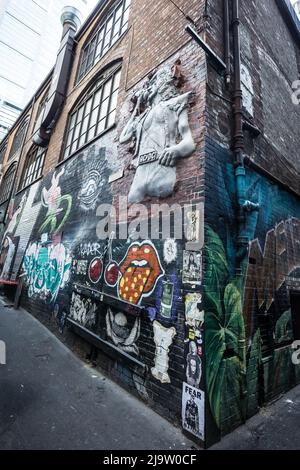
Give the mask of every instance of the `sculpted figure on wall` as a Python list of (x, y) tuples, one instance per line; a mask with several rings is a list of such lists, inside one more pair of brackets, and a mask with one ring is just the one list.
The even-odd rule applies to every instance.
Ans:
[(177, 87), (178, 79), (174, 70), (165, 66), (149, 76), (145, 85), (136, 96), (136, 103), (131, 116), (120, 137), (120, 143), (125, 143), (134, 140), (134, 154), (132, 163), (136, 170), (133, 182), (128, 197), (129, 203), (139, 203), (147, 196), (158, 197), (166, 197), (172, 194), (176, 181), (176, 164), (179, 159), (190, 156), (195, 149), (195, 145), (188, 121), (188, 109), (189, 100), (193, 93), (189, 92), (180, 95)]

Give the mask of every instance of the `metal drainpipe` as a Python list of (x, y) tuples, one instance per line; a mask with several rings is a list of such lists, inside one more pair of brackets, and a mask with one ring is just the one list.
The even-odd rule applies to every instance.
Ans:
[(238, 213), (237, 217), (238, 225), (236, 266), (236, 273), (241, 276), (241, 262), (247, 252), (249, 238), (243, 233), (243, 226), (245, 222), (247, 212), (259, 211), (259, 204), (254, 203), (246, 199), (246, 172), (244, 164), (244, 157), (243, 153), (244, 149), (243, 118), (243, 102), (241, 84), (241, 60), (240, 35), (239, 0), (232, 0), (232, 16), (233, 46), (234, 68), (234, 81), (233, 104), (234, 126), (233, 144), (235, 177), (238, 208)]
[(229, 0), (223, 0), (223, 4), (224, 26), (224, 61), (226, 65), (225, 78), (225, 82), (227, 87), (229, 86), (231, 82), (230, 65), (230, 42), (229, 21)]

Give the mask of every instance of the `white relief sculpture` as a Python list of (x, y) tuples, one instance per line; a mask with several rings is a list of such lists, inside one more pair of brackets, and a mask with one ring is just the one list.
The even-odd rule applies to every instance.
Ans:
[(153, 323), (154, 341), (156, 345), (155, 360), (155, 364), (151, 371), (153, 376), (158, 380), (163, 383), (170, 383), (170, 378), (168, 373), (169, 359), (169, 349), (176, 334), (176, 330), (174, 327), (168, 328), (163, 327), (160, 323), (155, 320)]
[(195, 145), (189, 125), (188, 118), (188, 104), (193, 92), (179, 94), (175, 85), (176, 81), (176, 75), (172, 69), (166, 67), (157, 71), (149, 77), (145, 87), (138, 93), (136, 104), (131, 117), (120, 136), (120, 143), (125, 143), (133, 139), (135, 143), (135, 151), (132, 164), (137, 169), (128, 197), (129, 203), (137, 203), (142, 201), (146, 196), (165, 197), (172, 195), (176, 181), (176, 164), (178, 159), (190, 156), (195, 151)]

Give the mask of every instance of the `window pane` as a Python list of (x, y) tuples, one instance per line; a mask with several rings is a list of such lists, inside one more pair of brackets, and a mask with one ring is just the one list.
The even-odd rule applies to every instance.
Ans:
[[(65, 158), (77, 151), (81, 147), (105, 130), (109, 126), (114, 123), (115, 117), (115, 109), (117, 105), (119, 81), (121, 73), (119, 69), (104, 82), (103, 75), (88, 89), (85, 96), (81, 100), (79, 110), (73, 112), (72, 117), (69, 122), (69, 126), (76, 122), (74, 129), (69, 128), (67, 132), (66, 143), (66, 148), (64, 152), (64, 158)], [(75, 119), (74, 116), (78, 117)]]
[(85, 133), (83, 133), (79, 140), (79, 148), (85, 144), (86, 140), (86, 138), (87, 134)]
[(86, 116), (90, 113), (92, 102), (92, 98), (91, 98), (87, 101), (84, 113), (84, 116)]
[(73, 128), (75, 123), (76, 113), (74, 113), (71, 117), (70, 122), (70, 126), (69, 126), (71, 130)]
[(83, 77), (90, 69), (109, 49), (114, 44), (127, 28), (131, 1), (129, 0), (123, 0), (117, 4), (114, 11), (107, 17), (105, 21), (101, 23), (98, 33), (92, 38), (85, 48), (80, 60), (78, 76), (77, 81), (81, 80)]
[(79, 123), (82, 119), (84, 109), (84, 105), (82, 105), (79, 109), (77, 115), (77, 123)]
[(111, 88), (111, 82), (112, 80), (111, 79), (109, 80), (105, 83), (103, 91), (103, 95), (102, 100), (104, 100), (109, 96)]
[(106, 28), (106, 34), (111, 30), (113, 22), (113, 16), (111, 16), (107, 23)]
[(115, 110), (113, 111), (109, 114), (107, 123), (107, 127), (109, 127), (115, 123), (116, 110), (115, 112)]
[(46, 151), (45, 149), (41, 148), (34, 147), (29, 153), (24, 168), (23, 175), (21, 179), (19, 188), (22, 189), (33, 182), (42, 175), (42, 173), (44, 162)]
[(117, 23), (115, 23), (113, 31), (113, 36), (112, 43), (113, 43), (118, 39), (120, 30), (121, 20), (118, 20)]
[(93, 110), (96, 107), (98, 107), (100, 103), (102, 91), (102, 88), (96, 92), (95, 95), (94, 101), (93, 104)]
[(99, 122), (97, 131), (99, 134), (105, 130), (105, 123), (106, 119), (105, 118), (103, 119)]
[(108, 110), (109, 98), (108, 98), (102, 103), (101, 108), (99, 119), (100, 120), (107, 115)]
[(128, 9), (124, 12), (123, 19), (123, 24), (124, 26), (126, 22), (127, 24), (129, 17), (129, 9)]
[(76, 125), (73, 137), (73, 140), (77, 139), (79, 136), (79, 134), (81, 123), (80, 123)]
[(113, 91), (114, 91), (119, 88), (120, 81), (121, 75), (121, 70), (117, 72), (114, 78)]
[(90, 129), (88, 133), (88, 141), (94, 138), (95, 136), (95, 134), (96, 126), (94, 126), (91, 128)]
[(118, 90), (114, 92), (111, 99), (110, 107), (110, 111), (115, 109), (117, 105), (118, 91)]
[(91, 127), (92, 127), (96, 124), (99, 110), (98, 106), (97, 108), (94, 109), (91, 115), (90, 126)]
[(115, 22), (121, 17), (123, 9), (123, 4), (121, 4), (117, 9), (115, 15)]
[(81, 134), (83, 134), (87, 131), (89, 119), (89, 116), (88, 116), (84, 119), (81, 131)]

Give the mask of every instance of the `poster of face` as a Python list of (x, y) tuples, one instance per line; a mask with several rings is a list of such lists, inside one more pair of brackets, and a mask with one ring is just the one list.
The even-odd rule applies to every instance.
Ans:
[(191, 386), (187, 383), (183, 382), (182, 401), (182, 425), (184, 429), (199, 438), (204, 440), (204, 415), (205, 411), (204, 404), (204, 392)]
[(183, 264), (182, 281), (184, 284), (201, 285), (202, 279), (202, 252), (186, 251), (186, 249), (183, 253)]
[(160, 312), (161, 316), (165, 317), (166, 318), (171, 318), (173, 300), (174, 286), (172, 283), (164, 281), (163, 284), (163, 288), (161, 306)]
[(202, 375), (202, 363), (201, 359), (198, 354), (198, 349), (197, 345), (195, 341), (190, 341), (188, 344), (189, 351), (186, 357), (186, 379), (188, 384), (192, 386), (197, 388), (199, 387)]

